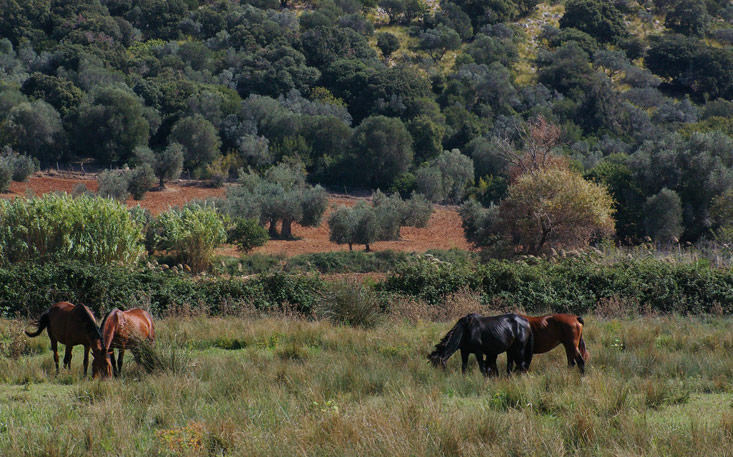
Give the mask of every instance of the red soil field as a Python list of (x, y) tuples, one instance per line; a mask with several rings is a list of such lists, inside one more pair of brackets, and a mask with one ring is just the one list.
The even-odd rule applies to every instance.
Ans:
[[(455, 207), (436, 206), (427, 228), (402, 227), (401, 232), (401, 239), (397, 241), (378, 242), (371, 246), (373, 250), (388, 250), (421, 252), (431, 249), (470, 248), (463, 234), (460, 217)], [(348, 250), (348, 246), (331, 243), (328, 238), (328, 226), (325, 217), (323, 223), (317, 228), (303, 227), (293, 224), (293, 234), (297, 239), (293, 241), (271, 240), (265, 246), (258, 248), (253, 252), (290, 256), (307, 253), (338, 251)], [(184, 184), (167, 184), (166, 190), (149, 192), (142, 201), (127, 200), (127, 206), (134, 206), (139, 204), (157, 215), (170, 207), (179, 206), (191, 200), (225, 196), (225, 188), (218, 189), (198, 186), (195, 182)], [(96, 191), (97, 185), (94, 175), (66, 175), (47, 173), (36, 173), (27, 182), (21, 183), (13, 182), (8, 193), (0, 194), (1, 198), (24, 197), (29, 191), (34, 195), (42, 195), (49, 192), (60, 191), (70, 193), (77, 184), (84, 183), (89, 190)], [(331, 195), (330, 202), (332, 207), (342, 204), (350, 206), (356, 203), (360, 198)], [(236, 256), (240, 254), (232, 246), (220, 249), (220, 254)], [(355, 246), (355, 249), (363, 249), (363, 246)]]

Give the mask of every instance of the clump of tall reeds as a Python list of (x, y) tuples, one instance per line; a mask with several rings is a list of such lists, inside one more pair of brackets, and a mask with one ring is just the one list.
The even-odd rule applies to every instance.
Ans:
[(41, 197), (27, 199), (19, 198), (0, 204), (0, 262), (9, 263), (29, 261), (78, 260), (96, 264), (119, 262), (130, 265), (135, 263), (144, 253), (142, 242), (142, 229), (132, 218), (124, 205), (111, 199), (86, 196), (74, 198), (66, 194), (47, 194)]
[(329, 319), (337, 323), (366, 328), (374, 327), (381, 319), (381, 309), (379, 300), (375, 292), (357, 280), (351, 280), (334, 281), (322, 294), (322, 300), (316, 308), (316, 316)]
[(156, 345), (146, 339), (137, 336), (133, 336), (128, 343), (134, 356), (135, 360), (143, 369), (149, 373), (160, 372), (167, 372), (173, 374), (182, 374), (186, 372), (191, 364), (191, 355), (189, 350), (174, 341)]

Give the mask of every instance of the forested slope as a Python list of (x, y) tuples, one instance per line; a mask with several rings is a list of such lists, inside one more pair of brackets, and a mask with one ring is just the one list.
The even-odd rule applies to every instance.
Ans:
[(562, 129), (559, 151), (570, 159), (572, 168), (607, 186), (616, 203), (616, 236), (623, 240), (669, 232), (693, 241), (733, 222), (728, 206), (733, 202), (733, 7), (724, 0), (573, 0), (544, 3), (533, 0), (458, 0), (452, 1), (395, 0), (245, 1), (149, 0), (0, 0), (0, 143), (6, 155), (20, 152), (45, 163), (91, 159), (104, 166), (134, 165), (143, 155), (182, 149), (184, 167), (197, 177), (235, 177), (241, 167), (262, 171), (286, 158), (302, 160), (313, 183), (411, 192), (416, 189), (438, 201), (460, 202), (469, 195), (486, 205), (504, 198), (509, 178), (498, 143), (509, 141), (522, 148), (521, 126), (538, 115)]

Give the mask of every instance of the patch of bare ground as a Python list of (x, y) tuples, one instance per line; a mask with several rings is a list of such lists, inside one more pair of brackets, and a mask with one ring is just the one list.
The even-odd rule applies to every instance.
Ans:
[[(456, 207), (436, 206), (427, 228), (402, 227), (400, 240), (374, 243), (371, 247), (374, 251), (385, 250), (423, 252), (431, 249), (470, 248), (463, 234), (460, 218)], [(271, 240), (266, 245), (256, 249), (254, 253), (273, 254), (288, 256), (310, 253), (348, 250), (348, 246), (334, 244), (329, 241), (327, 218), (328, 212), (319, 227), (304, 227), (294, 224), (293, 229), (294, 241)], [(143, 200), (137, 201), (130, 199), (125, 203), (131, 207), (139, 204), (156, 215), (172, 207), (183, 205), (190, 200), (201, 200), (214, 197), (224, 197), (226, 188), (216, 188), (204, 187), (198, 183), (182, 181), (176, 184), (167, 184), (165, 189), (148, 192)], [(50, 172), (40, 172), (35, 174), (26, 182), (13, 182), (8, 193), (0, 194), (0, 198), (14, 198), (29, 195), (40, 195), (57, 191), (71, 193), (75, 186), (82, 182), (90, 191), (97, 191), (97, 183), (94, 174), (77, 174)], [(329, 199), (331, 208), (340, 205), (352, 206), (365, 198), (339, 195), (332, 195)], [(218, 251), (222, 255), (239, 256), (239, 252), (233, 247), (224, 247)], [(363, 249), (363, 246), (354, 246), (355, 249)]]
[[(214, 197), (224, 197), (226, 188), (217, 188), (205, 187), (197, 182), (189, 182), (181, 181), (177, 183), (167, 183), (165, 189), (159, 190), (155, 189), (147, 193), (143, 200), (137, 201), (131, 198), (127, 200), (126, 205), (131, 207), (139, 204), (156, 215), (167, 210), (171, 207), (180, 206), (192, 200), (202, 200)], [(4, 198), (14, 198), (20, 196), (26, 196), (29, 192), (33, 195), (41, 195), (51, 192), (64, 192), (71, 193), (78, 184), (82, 183), (91, 191), (96, 191), (98, 187), (95, 174), (84, 175), (76, 173), (39, 172), (34, 174), (27, 182), (13, 182), (10, 187), (10, 193), (0, 194)]]

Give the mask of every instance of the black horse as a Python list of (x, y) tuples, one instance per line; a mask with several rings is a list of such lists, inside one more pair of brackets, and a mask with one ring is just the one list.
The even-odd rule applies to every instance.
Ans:
[(446, 361), (460, 348), (462, 360), (462, 371), (465, 373), (470, 353), (476, 356), (480, 370), (486, 376), (499, 374), (496, 364), (498, 354), (507, 352), (507, 372), (511, 374), (512, 364), (515, 364), (517, 369), (522, 372), (528, 370), (533, 354), (533, 336), (528, 320), (515, 314), (507, 314), (491, 317), (484, 317), (478, 314), (469, 314), (459, 320), (437, 345), (428, 358), (435, 366), (440, 365), (445, 369)]

